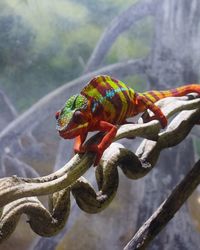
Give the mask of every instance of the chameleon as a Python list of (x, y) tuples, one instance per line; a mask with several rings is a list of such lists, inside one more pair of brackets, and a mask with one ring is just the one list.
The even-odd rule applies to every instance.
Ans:
[[(90, 80), (88, 84), (81, 90), (80, 94), (72, 95), (66, 102), (63, 108), (56, 112), (55, 116), (56, 120), (56, 128), (62, 138), (67, 139), (75, 138), (74, 149), (74, 153), (83, 153), (87, 151), (91, 151), (96, 153), (96, 156), (94, 166), (98, 165), (104, 151), (112, 142), (117, 132), (117, 126), (128, 123), (127, 119), (145, 111), (148, 109), (154, 113), (154, 116), (148, 119), (158, 119), (163, 129), (167, 126), (167, 119), (159, 107), (154, 103), (159, 100), (168, 97), (176, 97), (185, 95), (194, 92), (200, 94), (200, 84), (195, 84), (185, 85), (171, 90), (159, 91), (154, 90), (141, 93), (135, 91), (124, 83), (107, 75), (99, 75)], [(104, 132), (104, 136), (98, 144), (91, 145), (86, 147), (84, 143), (89, 132), (93, 131), (99, 131)]]

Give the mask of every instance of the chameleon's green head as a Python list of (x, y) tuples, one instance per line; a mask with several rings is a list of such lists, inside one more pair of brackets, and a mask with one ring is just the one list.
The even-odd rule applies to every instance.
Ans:
[(64, 107), (60, 110), (61, 111), (56, 112), (57, 127), (57, 129), (62, 137), (67, 138), (73, 138), (79, 134), (81, 129), (82, 129), (88, 125), (88, 124), (83, 114), (83, 111), (86, 110), (87, 106), (87, 98), (80, 94), (78, 95), (74, 95), (67, 100)]

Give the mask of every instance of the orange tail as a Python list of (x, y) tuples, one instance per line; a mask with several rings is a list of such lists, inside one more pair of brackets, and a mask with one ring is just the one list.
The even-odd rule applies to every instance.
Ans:
[(178, 87), (174, 89), (162, 91), (158, 91), (154, 90), (142, 93), (143, 97), (144, 96), (152, 102), (154, 103), (155, 102), (161, 99), (168, 97), (173, 97), (184, 96), (190, 93), (198, 93), (200, 96), (200, 84), (193, 84), (189, 85), (185, 85), (180, 87)]

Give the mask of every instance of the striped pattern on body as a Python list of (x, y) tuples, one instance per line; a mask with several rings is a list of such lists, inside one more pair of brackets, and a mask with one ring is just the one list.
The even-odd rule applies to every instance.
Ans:
[(153, 103), (154, 103), (161, 99), (168, 97), (175, 97), (182, 96), (186, 95), (190, 93), (198, 93), (200, 96), (200, 85), (198, 84), (190, 84), (192, 85), (187, 85), (175, 88), (175, 89), (160, 91), (154, 90), (141, 93), (138, 93), (139, 96), (144, 96), (145, 98)]
[(128, 87), (122, 82), (114, 79), (109, 76), (100, 75), (96, 77), (91, 80), (88, 84), (81, 92), (81, 94), (87, 97), (91, 102), (91, 108), (93, 116), (109, 122), (115, 124), (119, 124), (124, 122), (126, 118), (132, 116), (133, 105), (133, 101), (135, 97), (135, 93), (134, 90)]

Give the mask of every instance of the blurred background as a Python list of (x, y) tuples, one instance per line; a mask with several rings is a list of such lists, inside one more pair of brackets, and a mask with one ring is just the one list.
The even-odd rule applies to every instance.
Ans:
[[(0, 0), (0, 125), (1, 177), (15, 175), (29, 177), (46, 175), (59, 168), (73, 156), (72, 146), (74, 142), (61, 140), (56, 132), (54, 114), (64, 103), (69, 96), (79, 92), (89, 79), (98, 74), (109, 74), (123, 81), (138, 91), (153, 89), (168, 89), (188, 83), (199, 82), (200, 70), (200, 2), (196, 0), (128, 0), (124, 1), (120, 0), (51, 0)], [(108, 208), (99, 214), (94, 215), (86, 214), (73, 205), (71, 211), (72, 215), (67, 224), (60, 234), (49, 239), (41, 238), (34, 233), (26, 222), (27, 218), (23, 215), (13, 235), (1, 245), (0, 249), (68, 249), (72, 250), (93, 249), (122, 249), (136, 230), (151, 214), (166, 197), (170, 191), (185, 174), (198, 158), (200, 153), (199, 129), (197, 126), (192, 132), (189, 137), (178, 146), (167, 150), (162, 154), (156, 168), (145, 178), (135, 181), (129, 180), (120, 173), (120, 183), (117, 195)], [(200, 189), (197, 189), (189, 200), (157, 238), (152, 243), (149, 249), (198, 249), (200, 242)], [(123, 140), (124, 145), (135, 150), (138, 145), (139, 141)], [(90, 181), (94, 181), (93, 171), (90, 176)], [(41, 199), (46, 205), (46, 198)]]

